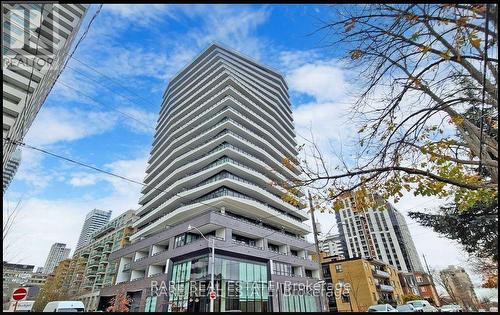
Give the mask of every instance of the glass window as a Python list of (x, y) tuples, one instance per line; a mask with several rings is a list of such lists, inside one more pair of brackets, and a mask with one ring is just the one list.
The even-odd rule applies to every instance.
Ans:
[(342, 271), (342, 265), (340, 264), (336, 265), (335, 264), (335, 269), (337, 273), (343, 272)]

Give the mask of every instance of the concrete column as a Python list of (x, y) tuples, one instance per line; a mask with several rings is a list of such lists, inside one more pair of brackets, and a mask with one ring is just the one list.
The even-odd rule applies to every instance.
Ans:
[(215, 236), (221, 238), (225, 239), (226, 241), (226, 235), (225, 228), (220, 228), (215, 231)]
[(265, 237), (263, 240), (263, 250), (266, 250), (267, 252), (268, 248), (268, 241)]
[(169, 240), (169, 250), (172, 251), (170, 250), (174, 249), (175, 245), (175, 237), (171, 237)]
[(225, 230), (225, 241), (227, 242), (231, 242), (232, 240), (232, 229), (226, 227)]

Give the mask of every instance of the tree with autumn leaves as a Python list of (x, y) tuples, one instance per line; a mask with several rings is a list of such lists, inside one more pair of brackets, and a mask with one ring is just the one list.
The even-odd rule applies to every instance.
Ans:
[(124, 287), (117, 294), (116, 296), (111, 299), (108, 303), (108, 307), (106, 309), (107, 312), (129, 312), (131, 304), (132, 304), (133, 300), (127, 293)]
[[(498, 184), (498, 21), (497, 4), (416, 4), (345, 5), (338, 10), (335, 20), (326, 23), (322, 29), (332, 39), (330, 44), (338, 51), (343, 51), (348, 71), (355, 74), (359, 88), (356, 99), (351, 109), (352, 124), (358, 126), (358, 141), (353, 152), (337, 154), (338, 165), (326, 164), (325, 154), (313, 140), (307, 141), (301, 148), (300, 159), (286, 158), (284, 164), (291, 168), (298, 167), (304, 176), (287, 185), (294, 188), (301, 187), (315, 188), (314, 205), (319, 211), (336, 211), (342, 207), (342, 197), (353, 196), (361, 210), (384, 205), (369, 197), (375, 191), (383, 200), (392, 199), (397, 203), (405, 191), (418, 196), (433, 196), (450, 200), (448, 215), (461, 215), (469, 212), (476, 214), (475, 222), (484, 223), (478, 216), (497, 214)], [(498, 226), (498, 222), (491, 220), (486, 223)], [(479, 206), (489, 211), (476, 211)], [(489, 257), (497, 261), (497, 255)]]
[[(424, 196), (454, 197), (461, 210), (467, 209), (478, 201), (496, 200), (497, 196), (498, 170), (498, 143), (496, 135), (498, 131), (497, 75), (498, 61), (495, 53), (497, 32), (496, 5), (486, 5), (382, 4), (381, 5), (349, 6), (347, 10), (339, 12), (337, 20), (325, 26), (335, 39), (332, 44), (338, 49), (344, 48), (350, 70), (357, 74), (361, 88), (356, 102), (352, 107), (353, 121), (359, 125), (359, 141), (354, 159), (341, 158), (336, 168), (326, 167), (323, 158), (324, 154), (315, 146), (299, 161), (287, 159), (286, 163), (296, 164), (306, 176), (296, 185), (326, 184), (325, 196), (331, 199), (361, 187), (378, 190), (386, 198), (393, 197), (397, 201), (405, 190)], [(479, 110), (481, 117), (479, 127), (476, 119), (466, 114), (472, 109)]]

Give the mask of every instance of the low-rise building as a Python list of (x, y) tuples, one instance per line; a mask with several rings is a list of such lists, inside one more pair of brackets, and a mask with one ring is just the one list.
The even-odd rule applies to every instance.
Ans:
[(326, 294), (335, 297), (335, 303), (330, 301), (330, 307), (334, 304), (336, 309), (330, 308), (330, 311), (347, 312), (365, 312), (370, 305), (382, 303), (397, 304), (402, 304), (403, 291), (400, 283), (397, 269), (390, 265), (380, 261), (372, 259), (355, 258), (338, 260), (332, 257), (324, 257), (322, 260), (322, 265), (328, 268), (322, 268), (326, 283), (330, 282), (334, 291)]
[(400, 272), (399, 275), (400, 282), (403, 290), (404, 295), (420, 295), (420, 292), (418, 284), (414, 273), (406, 272)]
[(3, 261), (3, 309), (5, 310), (9, 308), (11, 297), (13, 290), (19, 287), (25, 286), (30, 280), (33, 273), (34, 265), (16, 264)]
[(435, 286), (431, 277), (428, 273), (420, 272), (415, 272), (415, 278), (416, 278), (419, 290), (419, 295), (425, 299), (431, 301), (434, 305), (439, 307), (441, 305), (439, 297), (436, 290)]

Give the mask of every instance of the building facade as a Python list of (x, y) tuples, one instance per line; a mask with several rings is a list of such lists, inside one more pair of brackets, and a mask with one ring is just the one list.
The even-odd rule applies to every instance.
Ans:
[(99, 302), (100, 289), (104, 286), (112, 285), (116, 275), (116, 265), (109, 262), (108, 257), (111, 252), (118, 250), (129, 244), (129, 238), (135, 229), (131, 226), (137, 218), (134, 210), (128, 210), (112, 220), (107, 224), (92, 234), (89, 244), (75, 252), (68, 268), (68, 275), (65, 279), (63, 285), (63, 289), (67, 291), (72, 299), (84, 301), (85, 309), (89, 311), (97, 310)]
[(406, 272), (399, 272), (399, 277), (402, 288), (405, 295), (415, 295), (419, 296), (420, 294), (419, 286), (417, 282), (417, 280), (414, 273)]
[(21, 149), (19, 148), (18, 147), (12, 155), (5, 168), (4, 167), (3, 178), (3, 193), (5, 194), (6, 191), (16, 173), (21, 161)]
[(108, 211), (95, 209), (88, 213), (85, 219), (78, 241), (75, 251), (77, 251), (89, 244), (90, 240), (91, 240), (92, 234), (104, 226), (109, 222), (111, 215), (112, 211)]
[[(3, 3), (2, 7), (3, 25), (2, 29), (3, 83), (3, 138), (22, 141), (61, 71), (75, 37), (89, 5), (75, 4)], [(3, 169), (4, 175), (17, 145), (10, 141), (3, 140)]]
[(340, 208), (336, 213), (336, 217), (342, 245), (345, 249), (346, 257), (352, 258), (356, 257), (367, 258), (374, 258), (396, 267), (399, 271), (406, 272), (420, 271), (422, 268), (415, 246), (413, 242), (404, 218), (393, 206), (375, 194), (371, 194), (367, 197), (368, 201), (379, 206), (367, 209), (358, 209), (361, 202), (355, 199), (354, 195), (347, 195), (339, 200)]
[(324, 278), (326, 282), (331, 284), (333, 292), (330, 292), (329, 299), (336, 299), (329, 302), (330, 312), (366, 312), (369, 306), (376, 304), (387, 303), (395, 306), (403, 303), (402, 296), (404, 294), (400, 283), (397, 269), (390, 265), (380, 261), (372, 259), (355, 258), (338, 260), (336, 257), (324, 257), (322, 261)]
[(339, 234), (331, 234), (329, 235), (325, 235), (320, 241), (320, 249), (321, 251), (326, 253), (330, 256), (336, 256), (340, 259), (342, 259), (346, 258), (342, 239)]
[(420, 296), (436, 305), (436, 306), (440, 306), (441, 304), (439, 297), (432, 278), (428, 273), (420, 272), (413, 272), (418, 286)]
[[(318, 310), (318, 302), (316, 297), (294, 294), (285, 296), (280, 286), (273, 291), (268, 285), (268, 281), (307, 282), (319, 278), (319, 266), (311, 258), (315, 248), (304, 237), (311, 229), (303, 222), (309, 218), (300, 203), (286, 202), (282, 198), (285, 191), (281, 184), (298, 177), (299, 171), (292, 163), (285, 165), (284, 160), (296, 157), (297, 151), (287, 85), (281, 74), (221, 45), (211, 45), (171, 80), (165, 93), (140, 200), (139, 219), (135, 224), (138, 230), (131, 238), (132, 244), (111, 254), (110, 259), (118, 261), (118, 272), (115, 285), (101, 289), (101, 297), (111, 298), (121, 291), (127, 291), (134, 301), (130, 310), (183, 311), (209, 311), (208, 285), (211, 274), (210, 266), (214, 266), (218, 293), (214, 311), (240, 310), (245, 311)], [(173, 280), (173, 287), (189, 287), (192, 280), (204, 288), (193, 296), (182, 294), (159, 295), (151, 291), (152, 281), (159, 282)], [(256, 292), (242, 291), (237, 295), (229, 285), (234, 280), (243, 284), (256, 283)], [(210, 255), (212, 244), (215, 248), (215, 259)]]
[(66, 247), (66, 244), (60, 243), (54, 243), (51, 247), (51, 248), (48, 255), (43, 269), (45, 273), (50, 274), (59, 263), (60, 262), (65, 259), (68, 258), (70, 253), (71, 249)]
[(422, 264), (412, 237), (405, 219), (403, 215), (391, 204), (387, 202), (386, 205), (390, 220), (395, 232), (402, 254), (404, 260), (407, 267), (408, 271), (415, 272), (424, 272)]
[(466, 272), (462, 267), (454, 266), (450, 265), (449, 267), (441, 271), (440, 274), (441, 278), (446, 289), (451, 298), (457, 303), (462, 306), (465, 311), (476, 311), (479, 304), (479, 302), (475, 293), (474, 288), (469, 276)]
[(33, 273), (34, 265), (29, 265), (17, 264), (9, 263), (4, 261), (3, 264), (3, 309), (5, 310), (9, 309), (11, 297), (12, 293), (16, 288), (25, 286), (29, 283)]

